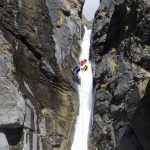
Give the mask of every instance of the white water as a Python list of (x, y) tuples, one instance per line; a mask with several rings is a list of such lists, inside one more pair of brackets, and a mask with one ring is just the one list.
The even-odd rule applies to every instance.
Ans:
[(85, 28), (85, 32), (83, 40), (81, 45), (82, 49), (82, 51), (80, 56), (80, 60), (87, 59), (88, 61), (88, 70), (86, 71), (80, 71), (79, 75), (81, 78), (81, 86), (78, 86), (79, 96), (80, 101), (79, 106), (79, 113), (77, 117), (77, 123), (76, 121), (74, 140), (71, 149), (72, 150), (88, 150), (88, 136), (89, 132), (90, 124), (92, 109), (92, 79), (93, 81), (92, 72), (91, 64), (89, 61), (89, 54), (90, 40), (91, 30), (87, 30), (87, 28)]

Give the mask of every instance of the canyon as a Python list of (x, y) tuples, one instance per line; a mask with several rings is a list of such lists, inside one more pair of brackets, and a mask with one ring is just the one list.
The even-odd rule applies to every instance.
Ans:
[(81, 43), (84, 33), (84, 26), (92, 30), (90, 39), (90, 58), (93, 74), (93, 111), (88, 142), (90, 150), (150, 150), (150, 123), (149, 119), (150, 109), (150, 83), (149, 81), (150, 75), (150, 0), (100, 0), (100, 5), (96, 12), (92, 23), (85, 19), (82, 13), (85, 1), (83, 0), (17, 0), (1, 0), (0, 3), (0, 140), (0, 149), (21, 150), (70, 150), (75, 130), (75, 124), (79, 108), (79, 97), (77, 84), (72, 80), (71, 69), (78, 63), (81, 50)]

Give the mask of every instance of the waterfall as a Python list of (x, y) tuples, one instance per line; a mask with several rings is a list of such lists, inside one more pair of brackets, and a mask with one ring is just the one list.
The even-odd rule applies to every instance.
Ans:
[(85, 32), (81, 46), (82, 47), (82, 51), (80, 56), (80, 60), (87, 59), (88, 61), (88, 70), (86, 71), (81, 71), (80, 70), (79, 75), (81, 79), (81, 84), (78, 88), (80, 102), (79, 103), (79, 112), (77, 117), (77, 121), (75, 127), (75, 133), (73, 142), (71, 150), (88, 150), (88, 137), (90, 124), (92, 108), (92, 83), (93, 81), (91, 64), (89, 60), (89, 54), (90, 40), (91, 30), (88, 30), (85, 26)]

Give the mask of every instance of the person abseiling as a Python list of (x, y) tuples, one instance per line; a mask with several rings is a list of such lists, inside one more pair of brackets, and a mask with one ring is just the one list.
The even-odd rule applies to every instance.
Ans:
[(88, 69), (87, 60), (88, 59), (84, 59), (79, 62), (81, 70), (87, 71), (86, 70)]
[(80, 70), (86, 71), (88, 68), (87, 61), (88, 60), (84, 59), (80, 61), (78, 66), (77, 64), (72, 70), (72, 79), (76, 82), (78, 83), (76, 84), (80, 84), (80, 78), (78, 74)]

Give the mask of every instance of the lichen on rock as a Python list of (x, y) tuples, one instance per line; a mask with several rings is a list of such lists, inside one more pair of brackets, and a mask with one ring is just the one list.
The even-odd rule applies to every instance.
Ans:
[[(90, 146), (91, 149), (95, 149), (132, 150), (136, 150), (141, 149), (145, 150), (149, 149), (149, 133), (142, 127), (149, 126), (149, 121), (147, 121), (146, 117), (149, 113), (149, 103), (145, 101), (149, 98), (148, 92), (149, 88), (149, 57), (150, 53), (148, 44), (150, 44), (149, 37), (150, 30), (149, 25), (149, 12), (150, 8), (149, 1), (145, 0), (136, 1), (126, 0), (117, 0), (119, 1), (110, 0), (106, 1), (102, 0), (100, 6), (95, 15), (93, 26), (91, 46), (91, 58), (94, 63), (95, 61), (94, 76), (94, 89), (95, 93), (94, 112), (94, 116), (91, 137), (92, 144)], [(145, 141), (146, 137), (148, 138), (147, 142)], [(140, 110), (141, 116), (138, 115)], [(104, 128), (106, 132), (103, 132)]]

